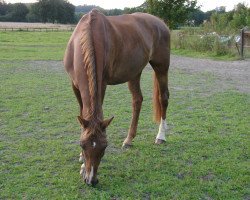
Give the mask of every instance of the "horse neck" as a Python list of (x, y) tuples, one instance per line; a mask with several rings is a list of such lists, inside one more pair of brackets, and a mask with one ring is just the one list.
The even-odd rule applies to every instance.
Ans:
[[(94, 97), (95, 98), (93, 102), (93, 96), (92, 98), (89, 91), (87, 90), (89, 89), (85, 89), (81, 91), (81, 95), (83, 100), (82, 115), (83, 118), (90, 121), (99, 121), (103, 120), (103, 113), (101, 101), (100, 96), (98, 93), (98, 91)], [(88, 83), (85, 84), (88, 85)]]

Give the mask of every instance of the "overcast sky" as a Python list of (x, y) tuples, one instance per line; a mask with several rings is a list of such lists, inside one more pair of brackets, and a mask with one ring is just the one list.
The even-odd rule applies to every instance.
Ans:
[[(69, 0), (72, 4), (77, 5), (82, 5), (86, 4), (91, 5), (97, 5), (103, 8), (107, 9), (118, 8), (122, 9), (125, 7), (135, 7), (140, 5), (146, 0)], [(221, 6), (225, 6), (227, 11), (232, 10), (234, 5), (245, 2), (249, 7), (250, 5), (250, 0), (198, 0), (198, 5), (202, 5), (201, 10), (206, 11), (214, 9), (217, 7)], [(19, 2), (23, 3), (36, 2), (36, 0), (4, 0), (8, 3), (14, 3)]]

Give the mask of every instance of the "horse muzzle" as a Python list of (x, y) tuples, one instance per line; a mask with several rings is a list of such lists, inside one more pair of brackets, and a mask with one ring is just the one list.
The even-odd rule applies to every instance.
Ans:
[(88, 174), (86, 173), (85, 166), (83, 163), (80, 170), (80, 174), (84, 180), (84, 182), (88, 185), (96, 186), (94, 185), (98, 184), (99, 181), (98, 180), (96, 177), (95, 175), (94, 177), (93, 171), (93, 167), (91, 168), (91, 172)]
[(87, 185), (95, 186), (96, 185), (99, 183), (98, 179), (96, 179), (88, 180), (88, 178), (84, 178), (86, 179), (84, 180)]

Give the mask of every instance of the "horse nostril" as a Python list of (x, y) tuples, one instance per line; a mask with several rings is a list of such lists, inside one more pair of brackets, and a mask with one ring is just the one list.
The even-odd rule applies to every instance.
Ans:
[(93, 187), (94, 186), (98, 184), (99, 182), (97, 178), (95, 181), (94, 179), (91, 183)]

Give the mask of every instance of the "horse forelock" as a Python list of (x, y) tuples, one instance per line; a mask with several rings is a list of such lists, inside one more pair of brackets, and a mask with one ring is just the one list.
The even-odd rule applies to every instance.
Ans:
[(87, 118), (91, 118), (91, 121), (97, 119), (97, 101), (97, 84), (96, 65), (96, 61), (94, 44), (94, 40), (92, 34), (93, 34), (92, 29), (92, 23), (93, 25), (95, 18), (96, 20), (95, 12), (91, 11), (88, 15), (88, 17), (85, 25), (82, 31), (81, 40), (82, 53), (83, 57), (84, 70), (86, 70), (87, 75), (88, 79), (88, 83), (90, 99), (90, 106), (89, 110), (87, 114)]
[(107, 141), (106, 138), (106, 134), (102, 127), (101, 126), (101, 120), (97, 119), (93, 119), (89, 121), (89, 124), (87, 128), (85, 129), (84, 134), (84, 138), (87, 140), (92, 140), (94, 136), (97, 140), (97, 138), (103, 141)]

